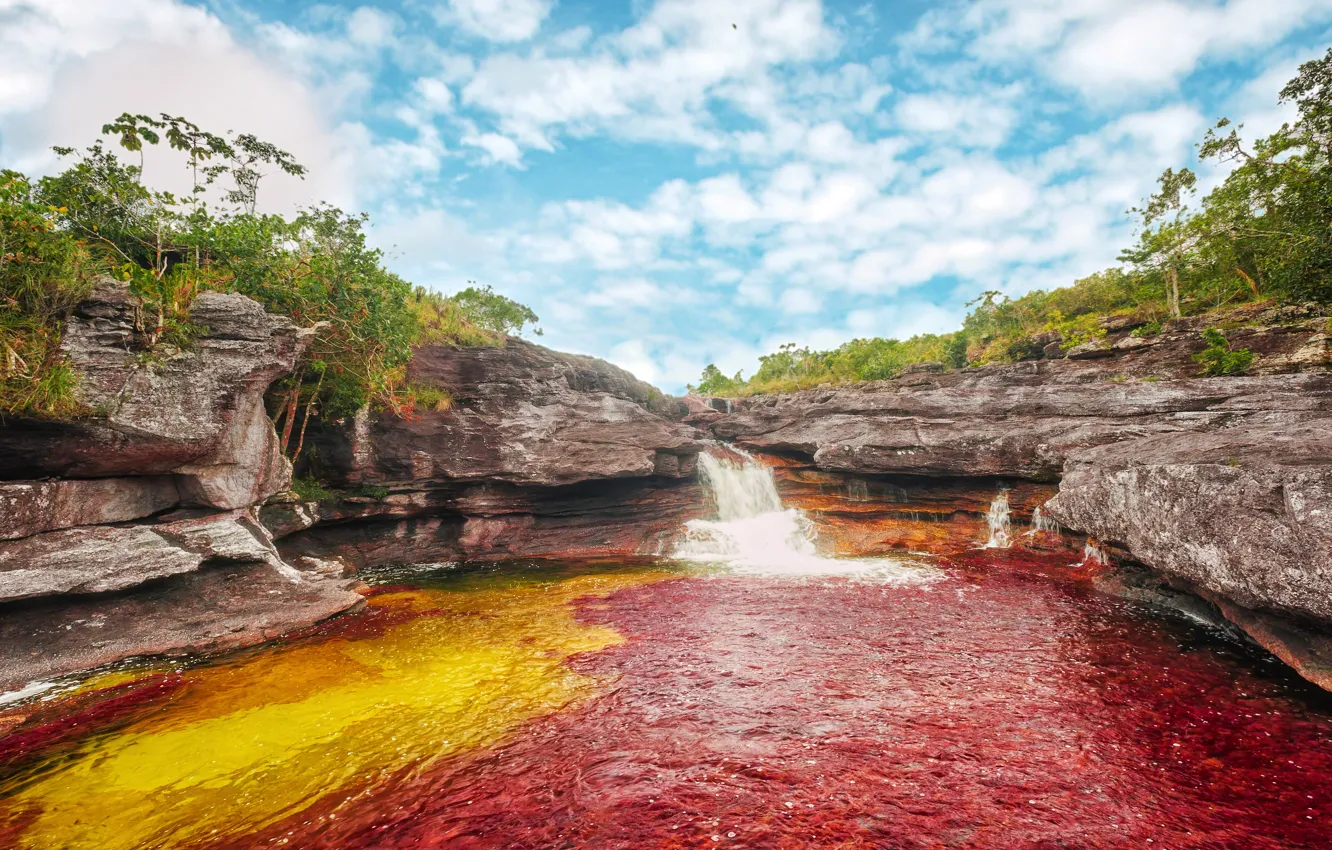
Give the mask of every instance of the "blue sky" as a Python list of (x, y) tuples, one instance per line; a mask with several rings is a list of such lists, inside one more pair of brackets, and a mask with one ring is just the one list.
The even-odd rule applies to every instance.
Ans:
[[(477, 280), (535, 307), (552, 347), (605, 357), (674, 392), (710, 362), (751, 373), (760, 355), (787, 341), (827, 348), (857, 336), (902, 336), (956, 328), (967, 301), (988, 288), (1016, 294), (1063, 284), (1109, 265), (1133, 232), (1125, 210), (1144, 196), (1163, 167), (1191, 164), (1194, 144), (1220, 115), (1244, 121), (1250, 134), (1268, 132), (1284, 119), (1275, 94), (1297, 65), (1332, 45), (1330, 0), (977, 0), (955, 3), (788, 0), (410, 0), (314, 3), (243, 0), (0, 0), (0, 164), (39, 174), (54, 167), (49, 144), (86, 144), (104, 121), (126, 110), (184, 114), (206, 127), (257, 132), (291, 150), (313, 170), (307, 182), (271, 180), (261, 189), (266, 205), (283, 210), (321, 198), (370, 214), (390, 266), (414, 282), (449, 293)], [(165, 163), (149, 162), (161, 182), (184, 179)]]

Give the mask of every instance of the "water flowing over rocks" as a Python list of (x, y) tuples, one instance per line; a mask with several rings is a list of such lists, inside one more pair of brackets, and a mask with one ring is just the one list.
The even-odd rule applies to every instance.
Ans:
[[(903, 550), (955, 554), (989, 543), (1037, 548), (1068, 545), (1051, 524), (1093, 539), (1133, 576), (1101, 583), (1126, 595), (1225, 618), (1313, 680), (1332, 688), (1332, 379), (1326, 321), (1301, 312), (1265, 318), (1287, 324), (1229, 330), (1231, 341), (1256, 353), (1251, 375), (1200, 379), (1192, 356), (1202, 347), (1197, 320), (1172, 321), (1156, 336), (1131, 336), (1132, 323), (1114, 326), (1092, 351), (1041, 339), (1022, 363), (958, 370), (920, 363), (898, 380), (736, 400), (670, 398), (609, 363), (513, 340), (494, 348), (422, 347), (409, 365), (409, 382), (446, 392), (450, 402), (404, 416), (375, 411), (310, 426), (301, 469), (335, 491), (322, 501), (304, 501), (287, 490), (292, 476), (263, 403), (268, 386), (294, 368), (311, 334), (240, 296), (209, 293), (195, 299), (190, 317), (205, 330), (188, 350), (138, 350), (134, 300), (124, 285), (107, 280), (74, 312), (63, 341), (85, 413), (64, 422), (13, 420), (0, 424), (0, 658), (7, 671), (0, 689), (134, 655), (211, 651), (262, 641), (362, 604), (350, 573), (366, 565), (536, 557), (658, 555), (674, 552), (686, 523), (711, 511), (697, 475), (698, 457), (714, 439), (747, 449), (770, 469), (784, 505), (808, 515), (823, 555), (879, 555)], [(1001, 512), (1008, 523), (997, 537), (990, 526)]]
[(844, 544), (874, 550), (890, 546), (947, 551), (983, 537), (983, 502), (1006, 487), (1014, 520), (1030, 524), (1034, 507), (1069, 530), (1090, 536), (1129, 561), (1147, 565), (1175, 592), (1194, 594), (1316, 683), (1332, 684), (1332, 507), (1332, 384), (1325, 319), (1275, 327), (1230, 331), (1233, 344), (1251, 346), (1257, 355), (1251, 375), (1200, 379), (1191, 357), (1201, 346), (1187, 319), (1177, 333), (1151, 337), (1111, 336), (1095, 357), (1058, 349), (1040, 360), (952, 371), (912, 371), (898, 380), (728, 401), (692, 399), (689, 420), (717, 437), (770, 456), (787, 501), (822, 513)]

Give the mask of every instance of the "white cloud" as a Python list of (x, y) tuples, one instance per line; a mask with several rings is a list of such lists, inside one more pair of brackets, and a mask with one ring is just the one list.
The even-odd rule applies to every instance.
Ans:
[(927, 50), (959, 45), (985, 62), (1003, 67), (1034, 60), (1055, 80), (1098, 100), (1119, 101), (1142, 92), (1169, 89), (1211, 56), (1232, 58), (1247, 51), (1258, 51), (1298, 29), (1318, 21), (1332, 20), (1332, 7), (1323, 0), (977, 0), (962, 7), (947, 7), (925, 17), (914, 39)]
[(363, 47), (372, 48), (384, 47), (393, 41), (397, 25), (396, 17), (373, 7), (363, 6), (354, 10), (348, 17), (346, 24), (347, 35), (352, 42)]
[[(721, 143), (706, 109), (708, 96), (759, 90), (769, 69), (777, 64), (814, 58), (835, 45), (835, 36), (823, 21), (819, 0), (752, 0), (743, 4), (720, 4), (706, 0), (658, 0), (637, 25), (595, 41), (581, 56), (553, 56), (538, 49), (527, 54), (499, 53), (484, 60), (462, 94), (466, 104), (494, 115), (501, 131), (529, 147), (551, 150), (553, 132), (584, 134), (596, 131), (637, 139), (676, 140), (715, 150)], [(723, 93), (723, 85), (742, 81), (746, 84)]]
[[(304, 183), (281, 175), (268, 177), (260, 186), (260, 201), (267, 208), (285, 209), (320, 198), (347, 205), (354, 199), (345, 153), (332, 130), (332, 122), (311, 89), (238, 45), (220, 21), (199, 9), (169, 0), (135, 0), (114, 4), (55, 1), (43, 3), (39, 12), (26, 5), (0, 5), (0, 88), (12, 95), (0, 98), (0, 137), (8, 166), (41, 173), (57, 167), (48, 147), (54, 144), (82, 146), (99, 137), (101, 125), (125, 111), (182, 115), (217, 133), (229, 129), (254, 133), (288, 150), (312, 171)], [(156, 149), (148, 156), (149, 177), (157, 184), (180, 192), (188, 187), (187, 177), (174, 154)]]
[(485, 156), (484, 160), (487, 165), (497, 163), (521, 168), (522, 154), (520, 148), (512, 139), (496, 133), (478, 133), (473, 131), (461, 137), (460, 141), (464, 145), (478, 148), (484, 152)]
[(965, 146), (993, 147), (1005, 142), (1017, 120), (1017, 111), (1001, 99), (999, 93), (976, 97), (960, 97), (952, 94), (935, 92), (930, 94), (913, 94), (900, 99), (896, 104), (895, 113), (899, 125), (907, 130), (936, 136), (946, 135), (951, 142)]
[(439, 16), (442, 22), (456, 25), (474, 34), (496, 42), (518, 42), (528, 40), (535, 36), (553, 7), (553, 0), (449, 0), (441, 9)]

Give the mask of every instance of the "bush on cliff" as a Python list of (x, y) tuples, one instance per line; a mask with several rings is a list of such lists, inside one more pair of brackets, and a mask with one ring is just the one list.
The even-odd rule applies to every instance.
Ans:
[(1207, 345), (1205, 349), (1194, 356), (1195, 361), (1203, 365), (1205, 375), (1210, 376), (1236, 375), (1245, 373), (1251, 365), (1254, 355), (1247, 349), (1235, 349), (1224, 334), (1219, 329), (1209, 328), (1202, 331), (1202, 336)]
[[(401, 412), (410, 410), (418, 395), (405, 386), (405, 366), (414, 345), (426, 342), (493, 346), (537, 319), (531, 310), (486, 288), (471, 287), (451, 298), (415, 288), (383, 267), (383, 253), (366, 243), (366, 218), (322, 204), (290, 217), (257, 213), (258, 195), (265, 171), (302, 177), (306, 171), (290, 154), (249, 134), (215, 135), (178, 116), (124, 115), (103, 127), (137, 163), (121, 159), (100, 140), (81, 152), (59, 147), (56, 152), (73, 160), (67, 170), (35, 182), (15, 172), (0, 172), (0, 414), (71, 415), (74, 377), (59, 355), (60, 332), (73, 306), (86, 295), (97, 275), (110, 274), (128, 282), (141, 303), (138, 344), (148, 352), (165, 342), (186, 347), (197, 330), (189, 323), (188, 306), (201, 290), (238, 291), (318, 332), (302, 368), (279, 388), (274, 407), (287, 451), (298, 454), (308, 417), (319, 410), (336, 418), (369, 404)], [(184, 157), (192, 188), (182, 196), (150, 188), (144, 181), (143, 150), (164, 143)]]
[[(1279, 94), (1280, 102), (1296, 106), (1297, 118), (1249, 147), (1228, 120), (1222, 120), (1199, 144), (1199, 157), (1233, 167), (1224, 181), (1199, 202), (1195, 199), (1196, 177), (1190, 169), (1167, 169), (1158, 179), (1157, 190), (1133, 211), (1139, 222), (1138, 240), (1121, 253), (1121, 265), (1054, 290), (1036, 290), (1016, 298), (990, 290), (971, 303), (961, 329), (952, 335), (914, 337), (908, 340), (860, 339), (826, 352), (788, 346), (763, 358), (755, 376), (727, 378), (710, 365), (695, 391), (725, 396), (787, 390), (822, 383), (873, 380), (898, 374), (913, 362), (936, 361), (952, 367), (1031, 358), (1052, 333), (1066, 348), (1104, 336), (1101, 320), (1118, 315), (1157, 329), (1164, 319), (1213, 313), (1247, 301), (1286, 304), (1313, 302), (1332, 305), (1332, 49), (1319, 59), (1305, 63)], [(1231, 352), (1206, 368), (1238, 368), (1239, 352)]]

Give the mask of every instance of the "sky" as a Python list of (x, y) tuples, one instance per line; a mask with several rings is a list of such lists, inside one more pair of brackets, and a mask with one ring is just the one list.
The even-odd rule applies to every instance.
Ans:
[[(541, 317), (543, 345), (606, 358), (676, 393), (708, 364), (751, 374), (759, 356), (787, 342), (826, 348), (857, 338), (955, 330), (972, 298), (994, 288), (1012, 295), (1062, 285), (1109, 266), (1133, 237), (1132, 208), (1164, 168), (1194, 165), (1196, 143), (1220, 116), (1242, 121), (1248, 136), (1268, 133), (1289, 116), (1276, 94), (1299, 64), (1332, 46), (1332, 0), (900, 0), (408, 0), (312, 3), (264, 0), (0, 0), (0, 166), (39, 175), (59, 168), (50, 146), (91, 144), (103, 123), (125, 111), (184, 115), (207, 129), (252, 132), (285, 148), (310, 169), (308, 179), (267, 178), (260, 206), (283, 212), (321, 200), (367, 214), (389, 267), (416, 284), (449, 294), (476, 281), (530, 305)], [(187, 179), (176, 162), (149, 160), (148, 179), (169, 186)], [(1223, 176), (1204, 162), (1203, 185)]]

